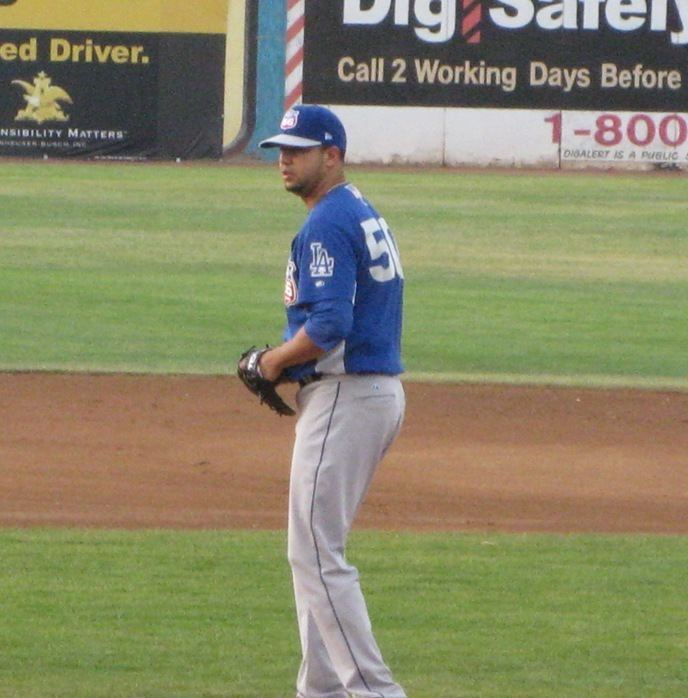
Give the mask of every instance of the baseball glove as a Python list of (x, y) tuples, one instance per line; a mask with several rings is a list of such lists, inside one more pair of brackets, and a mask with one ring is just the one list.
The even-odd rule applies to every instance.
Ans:
[(260, 398), (261, 405), (264, 403), (280, 415), (293, 416), (295, 412), (282, 398), (276, 391), (276, 383), (265, 379), (261, 373), (259, 365), (261, 356), (271, 347), (260, 349), (254, 346), (242, 354), (238, 362), (237, 375), (248, 389)]

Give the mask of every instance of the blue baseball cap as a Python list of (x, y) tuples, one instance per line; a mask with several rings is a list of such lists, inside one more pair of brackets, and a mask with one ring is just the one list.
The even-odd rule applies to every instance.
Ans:
[(280, 125), (280, 133), (259, 143), (260, 147), (265, 148), (279, 147), (308, 148), (319, 146), (337, 146), (343, 155), (346, 151), (346, 133), (343, 125), (337, 116), (331, 111), (323, 106), (299, 104), (288, 110), (284, 115)]

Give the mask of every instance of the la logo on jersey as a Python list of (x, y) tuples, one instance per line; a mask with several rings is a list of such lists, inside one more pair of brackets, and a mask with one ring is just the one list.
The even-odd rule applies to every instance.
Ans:
[(318, 242), (311, 243), (312, 260), (309, 269), (312, 278), (318, 278), (333, 277), (335, 259), (330, 256), (325, 248)]

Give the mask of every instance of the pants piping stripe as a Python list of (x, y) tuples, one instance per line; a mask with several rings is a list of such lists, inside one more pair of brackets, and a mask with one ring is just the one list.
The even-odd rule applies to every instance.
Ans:
[[(327, 440), (329, 435), (342, 384), (338, 381), (337, 388), (326, 431), (323, 441), (319, 460), (315, 474), (311, 504), (310, 521), (310, 527), (315, 549), (320, 579), (325, 590), (328, 601), (333, 614), (359, 676), (367, 691), (372, 692), (355, 657), (353, 650), (350, 643), (335, 607), (323, 573), (320, 553), (314, 523), (315, 500), (320, 470), (323, 462)], [(377, 693), (380, 698), (384, 698), (383, 694)]]

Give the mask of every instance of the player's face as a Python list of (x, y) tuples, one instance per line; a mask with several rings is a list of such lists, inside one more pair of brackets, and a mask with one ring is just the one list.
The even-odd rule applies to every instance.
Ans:
[(279, 167), (286, 190), (306, 198), (316, 190), (326, 175), (325, 154), (324, 149), (320, 147), (306, 148), (298, 148), (280, 147)]

